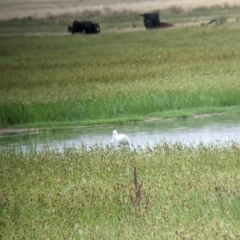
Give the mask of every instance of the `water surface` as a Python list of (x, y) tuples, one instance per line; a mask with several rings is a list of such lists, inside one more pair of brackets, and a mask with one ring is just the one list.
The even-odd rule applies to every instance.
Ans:
[(96, 144), (99, 145), (109, 145), (112, 136), (112, 132), (115, 128), (120, 133), (126, 133), (134, 146), (152, 146), (163, 141), (172, 143), (179, 142), (183, 144), (193, 145), (204, 144), (209, 144), (213, 143), (218, 144), (226, 144), (233, 141), (240, 143), (240, 119), (228, 117), (214, 117), (210, 119), (174, 120), (153, 122), (148, 122), (118, 126), (87, 127), (78, 129), (73, 131), (60, 131), (53, 133), (41, 133), (37, 134), (29, 133), (22, 133), (5, 135), (0, 138), (0, 150), (7, 149), (12, 149), (25, 152), (29, 150), (40, 151), (46, 147), (60, 151), (61, 151), (65, 148), (74, 147), (80, 147), (81, 143), (89, 147)]

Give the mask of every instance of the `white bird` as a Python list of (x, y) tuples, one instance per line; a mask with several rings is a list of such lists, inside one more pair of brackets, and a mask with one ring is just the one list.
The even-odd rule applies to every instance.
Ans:
[(125, 144), (130, 145), (131, 143), (131, 142), (127, 135), (123, 134), (117, 134), (119, 133), (115, 130), (113, 130), (113, 134), (111, 142), (112, 143), (117, 142), (115, 143), (121, 144)]

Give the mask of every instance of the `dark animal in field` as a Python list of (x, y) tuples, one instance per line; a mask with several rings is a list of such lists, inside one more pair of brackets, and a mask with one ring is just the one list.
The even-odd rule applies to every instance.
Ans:
[(148, 29), (158, 28), (160, 25), (159, 14), (156, 12), (152, 12), (154, 13), (146, 13), (139, 15), (143, 17), (143, 20), (145, 28)]
[(98, 23), (94, 23), (90, 21), (77, 21), (75, 20), (72, 25), (68, 27), (68, 32), (71, 32), (73, 34), (77, 33), (88, 34), (97, 34), (101, 32), (100, 27)]
[(152, 12), (154, 13), (146, 13), (139, 15), (143, 17), (143, 19), (144, 25), (146, 29), (153, 29), (164, 28), (173, 27), (173, 24), (164, 22), (160, 22), (159, 15), (157, 12)]

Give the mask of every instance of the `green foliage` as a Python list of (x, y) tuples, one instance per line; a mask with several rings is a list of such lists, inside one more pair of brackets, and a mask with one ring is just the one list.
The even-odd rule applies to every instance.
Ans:
[[(111, 121), (118, 118), (137, 118), (155, 113), (160, 114), (169, 111), (182, 111), (192, 109), (205, 108), (207, 113), (211, 109), (232, 107), (240, 105), (240, 94), (239, 71), (240, 51), (239, 42), (240, 34), (237, 28), (227, 28), (219, 26), (215, 28), (173, 28), (168, 30), (123, 32), (117, 33), (102, 33), (98, 35), (88, 36), (82, 35), (70, 36), (34, 36), (2, 37), (0, 44), (0, 72), (1, 76), (0, 87), (0, 126), (23, 124), (42, 124), (46, 122), (89, 121), (103, 119)], [(36, 19), (23, 19), (22, 21), (34, 26), (38, 26)], [(13, 24), (21, 24), (16, 20), (12, 20)]]
[(87, 239), (204, 239), (238, 239), (240, 235), (239, 227), (240, 221), (239, 162), (240, 146), (234, 142), (226, 147), (214, 145), (208, 146), (200, 145), (195, 148), (182, 145), (178, 143), (172, 145), (162, 142), (151, 149), (147, 147), (136, 151), (131, 151), (123, 148), (119, 150), (95, 146), (87, 151), (84, 145), (77, 148), (67, 148), (61, 153), (46, 149), (41, 152), (29, 152), (25, 154), (4, 151), (0, 152), (1, 186), (1, 233), (2, 239), (76, 239), (80, 238)]

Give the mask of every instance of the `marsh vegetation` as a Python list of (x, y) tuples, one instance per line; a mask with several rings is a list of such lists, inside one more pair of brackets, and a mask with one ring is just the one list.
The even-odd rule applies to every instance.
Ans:
[(87, 151), (84, 145), (77, 148), (68, 148), (62, 153), (46, 149), (38, 153), (16, 154), (12, 152), (4, 151), (0, 153), (1, 176), (2, 180), (1, 196), (2, 220), (1, 224), (2, 234), (2, 239), (71, 239), (157, 239), (161, 238), (174, 239), (238, 239), (240, 235), (239, 227), (240, 221), (240, 188), (239, 173), (240, 163), (239, 159), (240, 149), (239, 144), (233, 143), (227, 147), (220, 147), (216, 145), (206, 146), (200, 145), (196, 148), (189, 147), (179, 144), (168, 144), (162, 143), (154, 146), (154, 152), (150, 149), (131, 151), (124, 148), (117, 150), (95, 146)]
[[(187, 117), (205, 113), (233, 113), (235, 117), (239, 115), (240, 93), (240, 53), (239, 8), (199, 8), (189, 13), (173, 7), (164, 13), (164, 21), (176, 23), (176, 27), (163, 31), (145, 31), (138, 17), (125, 13), (93, 16), (100, 23), (102, 31), (98, 36), (66, 35), (67, 27), (73, 20), (71, 16), (51, 17), (44, 19), (35, 19), (31, 17), (0, 22), (1, 31), (0, 52), (0, 127), (38, 126), (42, 127), (105, 123), (117, 123), (127, 121), (138, 121), (150, 117)], [(69, 147), (60, 152), (46, 148), (41, 151), (17, 152), (9, 150), (0, 151), (1, 186), (0, 197), (1, 219), (0, 226), (2, 239), (184, 239), (240, 239), (240, 174), (240, 145), (235, 142), (228, 146), (210, 145), (186, 146), (180, 143), (173, 144), (162, 142), (151, 148), (130, 150), (126, 148), (116, 149), (95, 145), (87, 149), (84, 144), (77, 147)], [(209, 27), (198, 22), (218, 18), (220, 24)], [(229, 23), (226, 18), (235, 19)]]
[[(192, 116), (197, 113), (204, 113), (234, 111), (239, 113), (240, 96), (239, 69), (240, 51), (239, 38), (240, 40), (239, 22), (219, 25), (211, 27), (202, 26), (178, 27), (162, 31), (147, 31), (143, 30), (112, 32), (113, 26), (126, 29), (126, 24), (131, 25), (132, 16), (115, 15), (115, 23), (112, 19), (113, 15), (102, 17), (101, 27), (102, 31), (98, 36), (41, 35), (24, 36), (25, 26), (29, 33), (36, 31), (43, 32), (61, 28), (63, 20), (65, 33), (68, 25), (64, 19), (57, 22), (32, 18), (19, 20), (17, 19), (1, 23), (2, 29), (6, 23), (11, 32), (22, 30), (19, 37), (7, 36), (1, 38), (0, 49), (1, 58), (0, 107), (0, 126), (18, 125), (39, 126), (57, 124), (88, 124), (109, 122), (134, 121), (150, 116), (173, 117), (171, 116), (185, 117)], [(194, 13), (176, 13), (172, 10), (165, 19), (170, 22), (174, 15), (186, 22), (185, 17), (191, 18)], [(234, 8), (221, 8), (231, 14), (236, 17)], [(40, 29), (38, 25), (45, 21), (46, 25), (47, 30)], [(208, 18), (213, 17), (213, 8), (208, 14)], [(195, 10), (195, 14), (203, 12)], [(106, 26), (110, 22), (112, 26)]]

